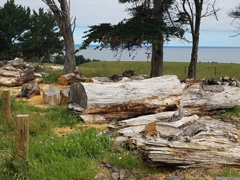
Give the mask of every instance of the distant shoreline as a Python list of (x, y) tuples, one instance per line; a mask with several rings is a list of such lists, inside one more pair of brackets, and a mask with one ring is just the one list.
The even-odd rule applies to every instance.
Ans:
[[(199, 49), (240, 49), (240, 47), (231, 47), (217, 46), (200, 46)], [(188, 48), (193, 48), (190, 46), (164, 46), (164, 48), (185, 48), (183, 49)], [(81, 44), (75, 44), (76, 49), (77, 48), (81, 47)], [(96, 47), (99, 45), (91, 45), (88, 47)], [(142, 48), (147, 48), (146, 46)]]

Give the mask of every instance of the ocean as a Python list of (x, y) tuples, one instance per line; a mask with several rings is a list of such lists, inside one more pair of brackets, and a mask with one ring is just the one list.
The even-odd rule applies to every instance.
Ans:
[[(96, 51), (94, 46), (90, 46), (88, 49), (79, 51), (76, 55), (82, 55), (86, 58), (99, 60), (104, 61), (118, 61), (116, 60), (125, 61), (150, 61), (151, 59), (151, 49), (147, 48), (140, 48), (135, 50), (134, 52), (130, 53), (127, 51), (119, 52), (117, 53), (110, 50), (110, 49), (97, 50)], [(240, 63), (240, 47), (200, 47), (199, 50), (199, 55), (198, 62), (207, 62), (228, 63)], [(170, 46), (172, 47), (167, 46), (169, 47), (164, 47), (164, 61), (167, 62), (190, 62), (191, 52), (191, 47), (182, 47)], [(80, 47), (76, 44), (76, 48)]]

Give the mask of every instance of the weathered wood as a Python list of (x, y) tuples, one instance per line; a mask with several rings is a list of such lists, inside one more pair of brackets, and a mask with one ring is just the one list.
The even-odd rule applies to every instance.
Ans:
[(207, 112), (218, 110), (231, 108), (235, 106), (240, 106), (240, 88), (238, 87), (231, 86), (225, 85), (224, 86), (218, 85), (208, 85), (206, 86), (201, 83), (194, 83), (190, 85), (186, 85), (186, 88), (183, 93), (182, 98), (182, 105), (185, 111), (185, 113), (190, 114), (198, 114), (199, 112), (204, 113), (204, 112), (209, 113)]
[(16, 116), (15, 127), (15, 156), (23, 160), (25, 159), (26, 160), (28, 159), (29, 141), (29, 115), (18, 115)]
[(55, 105), (59, 105), (60, 103), (61, 98), (60, 94), (60, 90), (58, 88), (51, 86), (49, 86), (48, 89), (44, 90), (43, 89), (42, 101), (44, 104)]
[(172, 131), (167, 135), (163, 136), (145, 139), (144, 144), (141, 148), (141, 152), (142, 152), (146, 160), (151, 164), (155, 166), (174, 166), (180, 168), (199, 167), (210, 168), (214, 168), (223, 166), (227, 165), (236, 166), (240, 166), (240, 146), (239, 148), (237, 129), (231, 124), (226, 123), (216, 120), (209, 121), (205, 120), (197, 120), (188, 124), (183, 125), (185, 126), (180, 126), (176, 129)]
[(30, 83), (23, 85), (23, 86), (20, 93), (16, 96), (19, 97), (25, 97), (29, 98), (36, 95), (40, 95), (41, 94), (40, 92), (40, 88), (37, 83)]
[(76, 111), (81, 112), (85, 110), (87, 106), (87, 99), (88, 99), (86, 94), (84, 86), (79, 82), (80, 83), (75, 83), (71, 85), (70, 90), (68, 104), (68, 108), (69, 108)]
[(234, 125), (217, 120), (206, 120), (195, 115), (187, 117), (181, 117), (178, 112), (164, 112), (153, 115), (148, 115), (126, 120), (119, 121), (115, 127), (111, 126), (111, 130), (117, 130), (120, 136), (117, 140), (120, 145), (124, 143), (121, 141), (129, 142), (133, 146), (139, 148), (145, 160), (153, 166), (173, 166), (179, 168), (199, 167), (204, 168), (214, 168), (228, 165), (240, 167), (240, 149), (237, 129)]
[(68, 73), (70, 74), (63, 75), (58, 78), (58, 82), (63, 85), (69, 85), (73, 84), (76, 80), (76, 75), (73, 73)]
[(181, 84), (177, 76), (164, 76), (155, 78), (136, 81), (132, 81), (111, 83), (83, 83), (88, 99), (88, 105), (86, 109), (81, 116), (85, 121), (89, 120), (90, 121), (95, 119), (96, 115), (102, 119), (107, 121), (127, 119), (144, 115), (157, 113), (164, 111), (177, 110), (181, 97), (184, 88), (184, 84)]
[[(34, 67), (25, 63), (23, 59), (19, 58), (15, 58), (15, 59), (11, 61), (7, 61), (7, 63), (2, 63), (1, 67), (0, 68), (0, 86), (16, 86), (21, 85), (25, 83), (29, 82), (37, 78), (40, 78), (40, 77), (35, 76), (34, 71)], [(39, 82), (40, 79), (38, 79)], [(41, 79), (42, 81), (42, 78)]]
[(164, 112), (152, 115), (148, 115), (130, 119), (126, 120), (120, 121), (118, 123), (117, 129), (121, 129), (117, 132), (119, 132), (119, 134), (130, 138), (135, 137), (142, 137), (142, 132), (144, 131), (145, 127), (147, 124), (155, 122), (156, 124), (156, 130), (162, 134), (160, 135), (166, 135), (175, 130), (179, 127), (192, 122), (194, 122), (199, 118), (196, 115), (188, 117), (183, 117), (179, 120), (174, 122), (169, 122), (165, 121), (172, 118), (171, 117), (177, 112)]
[(8, 124), (9, 123), (11, 122), (11, 91), (8, 89), (3, 89), (2, 92), (2, 110)]
[(61, 99), (60, 100), (60, 105), (66, 105), (68, 101), (69, 97), (70, 88), (65, 88), (67, 89), (62, 89), (60, 92)]

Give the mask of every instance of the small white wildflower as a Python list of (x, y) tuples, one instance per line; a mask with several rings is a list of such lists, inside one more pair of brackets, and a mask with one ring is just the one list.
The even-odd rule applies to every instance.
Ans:
[(119, 157), (119, 159), (122, 159), (122, 157)]
[(54, 139), (54, 137), (50, 137), (53, 139)]
[(40, 144), (42, 144), (42, 141), (39, 141)]
[(54, 145), (53, 141), (51, 144)]

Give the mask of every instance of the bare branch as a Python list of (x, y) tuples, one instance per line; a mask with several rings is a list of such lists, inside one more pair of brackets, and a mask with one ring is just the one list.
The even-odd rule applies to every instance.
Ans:
[(72, 26), (73, 26), (72, 32), (74, 33), (76, 26), (76, 15), (73, 20)]

